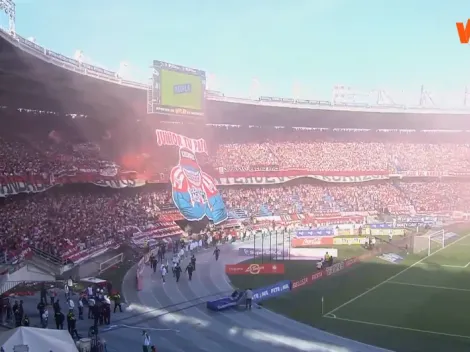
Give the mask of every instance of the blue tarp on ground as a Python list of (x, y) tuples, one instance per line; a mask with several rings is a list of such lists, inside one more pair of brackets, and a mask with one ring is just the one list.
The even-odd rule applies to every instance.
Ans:
[[(253, 289), (253, 302), (259, 303), (268, 299), (276, 297), (288, 292), (292, 289), (292, 285), (291, 281), (287, 280), (283, 280), (275, 284), (257, 289)], [(232, 299), (230, 296), (219, 299), (207, 302), (207, 309), (214, 311), (220, 311), (228, 309), (236, 306), (239, 299), (239, 297)]]

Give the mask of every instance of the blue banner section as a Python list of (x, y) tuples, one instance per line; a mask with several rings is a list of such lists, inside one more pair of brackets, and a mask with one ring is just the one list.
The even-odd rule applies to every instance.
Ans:
[(334, 230), (329, 228), (316, 228), (318, 229), (304, 230), (298, 230), (295, 232), (295, 236), (298, 237), (323, 237), (334, 236)]
[[(273, 285), (253, 290), (253, 302), (259, 303), (268, 299), (276, 297), (291, 291), (292, 287), (292, 282), (289, 280), (283, 280)], [(207, 309), (214, 311), (222, 311), (236, 306), (239, 299), (238, 297), (234, 298), (230, 296), (219, 299), (211, 301), (207, 301), (206, 305)]]
[(237, 304), (237, 300), (233, 299), (230, 297), (225, 297), (220, 299), (212, 301), (208, 301), (206, 305), (208, 310), (216, 311), (220, 311), (228, 309), (236, 306)]
[(262, 249), (260, 248), (239, 248), (238, 255), (241, 256), (251, 257), (256, 256), (271, 256), (275, 257), (277, 254), (277, 257), (286, 257), (289, 255), (287, 250), (283, 251), (282, 249), (278, 248), (268, 248), (270, 247)]
[(371, 229), (392, 229), (394, 228), (393, 223), (374, 223), (369, 225)]
[(432, 222), (424, 221), (425, 222), (420, 221), (421, 222), (401, 222), (396, 224), (396, 227), (399, 228), (410, 228), (423, 227), (427, 225), (431, 225), (435, 224)]
[(253, 301), (258, 303), (266, 300), (272, 298), (277, 297), (285, 293), (289, 292), (292, 288), (292, 284), (290, 280), (284, 280), (272, 285), (265, 287), (253, 290)]
[(435, 223), (435, 222), (428, 220), (424, 220), (426, 221), (412, 221), (392, 223), (374, 223), (369, 225), (371, 229), (385, 229), (404, 228), (410, 228), (423, 227), (427, 225), (431, 225)]
[(397, 254), (393, 253), (385, 253), (377, 257), (391, 263), (396, 264), (400, 263), (401, 262), (405, 259), (404, 258)]

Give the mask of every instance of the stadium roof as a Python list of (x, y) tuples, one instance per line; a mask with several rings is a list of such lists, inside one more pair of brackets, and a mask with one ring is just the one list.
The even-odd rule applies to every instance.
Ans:
[[(146, 116), (147, 85), (141, 83), (124, 80), (117, 73), (83, 63), (47, 49), (16, 34), (11, 34), (0, 29), (0, 105), (10, 106), (68, 113), (82, 113), (97, 116), (104, 120), (123, 119), (130, 117), (134, 120)], [(207, 92), (206, 115), (209, 123), (252, 123), (256, 125), (278, 125), (318, 127), (365, 128), (409, 129), (470, 129), (470, 111), (462, 110), (447, 111), (443, 110), (430, 110), (422, 107), (410, 108), (384, 107), (380, 108), (360, 105), (334, 105), (325, 101), (304, 101), (271, 97), (263, 97), (255, 99), (245, 99), (226, 97), (217, 92)]]

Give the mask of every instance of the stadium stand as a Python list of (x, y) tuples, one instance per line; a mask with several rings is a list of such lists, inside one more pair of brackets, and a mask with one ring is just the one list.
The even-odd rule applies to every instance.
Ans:
[[(155, 128), (206, 140), (208, 149), (197, 156), (199, 165), (213, 177), (228, 210), (229, 220), (215, 229), (223, 235), (224, 230), (249, 222), (268, 227), (274, 219), (284, 226), (292, 219), (315, 224), (317, 219), (358, 214), (394, 214), (402, 216), (443, 217), (468, 216), (470, 200), (470, 147), (468, 143), (469, 120), (467, 115), (440, 112), (379, 110), (315, 103), (306, 108), (273, 99), (246, 100), (208, 93), (204, 123), (166, 116), (150, 117), (145, 114), (147, 85), (122, 79), (118, 74), (56, 53), (2, 28), (0, 58), (0, 229), (0, 264), (15, 264), (14, 269), (36, 252), (60, 264), (78, 264), (90, 257), (124, 243), (140, 247), (149, 241), (169, 240), (191, 230), (175, 208), (169, 183), (171, 172), (176, 163), (175, 156), (167, 145), (156, 149)], [(228, 181), (236, 178), (260, 180), (239, 183)]]

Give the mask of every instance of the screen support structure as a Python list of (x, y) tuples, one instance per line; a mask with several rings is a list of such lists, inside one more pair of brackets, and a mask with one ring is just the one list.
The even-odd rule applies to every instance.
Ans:
[(150, 79), (150, 81), (147, 90), (147, 114), (151, 114), (155, 111), (153, 109), (154, 91), (154, 86), (153, 79)]
[(9, 30), (11, 34), (15, 34), (15, 27), (16, 11), (16, 7), (15, 3), (11, 0), (0, 0), (0, 10), (1, 10), (6, 13), (9, 19)]

